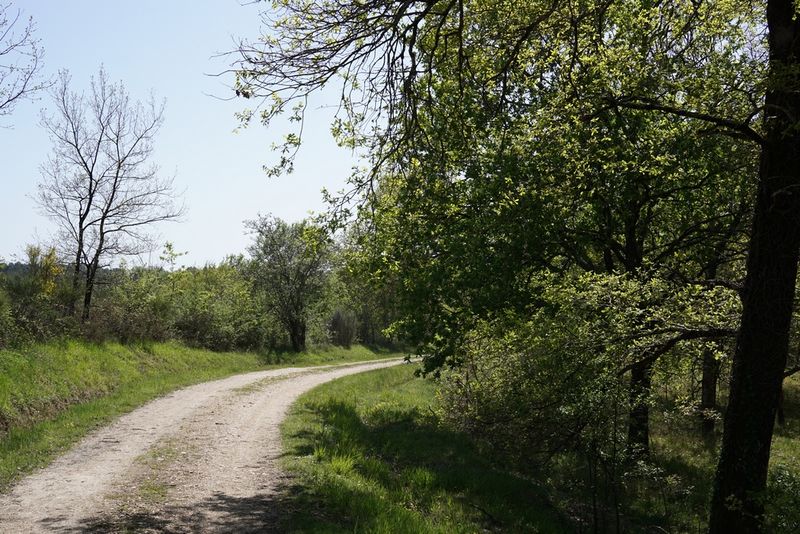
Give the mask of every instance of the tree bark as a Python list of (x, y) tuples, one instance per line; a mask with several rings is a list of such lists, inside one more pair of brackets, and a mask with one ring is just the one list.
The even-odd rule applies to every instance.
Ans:
[(89, 319), (93, 289), (94, 282), (93, 278), (87, 278), (86, 286), (84, 294), (82, 315), (81, 316), (81, 321), (85, 322)]
[(306, 350), (306, 326), (305, 322), (301, 320), (292, 322), (289, 327), (290, 341), (294, 352), (301, 352)]
[(87, 266), (86, 277), (86, 281), (84, 291), (84, 302), (82, 316), (82, 322), (86, 322), (89, 319), (94, 285), (102, 256), (105, 252), (105, 212), (103, 218), (100, 222), (99, 231), (99, 237), (94, 256), (91, 261)]
[(765, 100), (765, 136), (761, 151), (758, 195), (755, 207), (744, 292), (742, 319), (733, 360), (729, 400), (724, 421), (723, 441), (715, 480), (708, 531), (713, 534), (762, 532), (763, 528), (763, 496), (766, 485), (771, 441), (787, 353), (800, 242), (800, 135), (797, 124), (800, 113), (800, 85), (796, 71), (800, 52), (800, 34), (795, 16), (795, 3), (790, 0), (769, 0), (767, 4), (770, 81)]
[(87, 266), (87, 272), (84, 292), (83, 307), (81, 318), (81, 322), (85, 322), (89, 319), (93, 294), (93, 289), (98, 267), (94, 262)]
[[(70, 297), (68, 308), (68, 313), (70, 317), (74, 317), (76, 310), (76, 300), (78, 297), (80, 282), (80, 265), (81, 255), (79, 250), (76, 254), (74, 269), (72, 275), (72, 293)], [(77, 245), (80, 250), (81, 244)]]

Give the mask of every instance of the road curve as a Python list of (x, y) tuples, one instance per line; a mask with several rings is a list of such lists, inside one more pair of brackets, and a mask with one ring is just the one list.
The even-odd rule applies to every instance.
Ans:
[(49, 466), (23, 479), (6, 494), (0, 496), (0, 533), (69, 532), (270, 532), (275, 515), (269, 504), (283, 478), (276, 461), (280, 454), (279, 424), (292, 402), (305, 391), (335, 378), (403, 363), (398, 359), (354, 364), (300, 368), (287, 368), (249, 373), (184, 388), (148, 403), (91, 434)]

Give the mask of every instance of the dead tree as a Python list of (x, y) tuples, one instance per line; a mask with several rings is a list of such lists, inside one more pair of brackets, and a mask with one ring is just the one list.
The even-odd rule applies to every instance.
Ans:
[(51, 155), (41, 167), (42, 181), (39, 185), (38, 203), (44, 213), (57, 224), (63, 252), (72, 260), (72, 285), (75, 295), (69, 311), (74, 314), (82, 280), (83, 304), (81, 318), (85, 321), (89, 316), (98, 269), (116, 257), (141, 254), (151, 247), (149, 231), (155, 223), (178, 219), (183, 209), (176, 205), (172, 179), (160, 176), (158, 167), (151, 162), (155, 136), (163, 122), (164, 102), (158, 103), (152, 98), (146, 103), (132, 101), (122, 83), (111, 83), (102, 67), (96, 77), (92, 77), (89, 94), (73, 92), (70, 88), (71, 78), (68, 72), (61, 72), (52, 91), (54, 111), (42, 115), (42, 123), (49, 133), (53, 146)]

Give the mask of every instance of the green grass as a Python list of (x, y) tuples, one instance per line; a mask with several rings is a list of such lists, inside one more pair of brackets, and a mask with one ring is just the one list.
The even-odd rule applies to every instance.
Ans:
[[(285, 511), (281, 526), (287, 532), (455, 533), (464, 532), (557, 532), (592, 531), (592, 497), (588, 483), (585, 458), (567, 452), (554, 458), (547, 467), (524, 476), (507, 472), (490, 459), (491, 451), (481, 451), (467, 438), (444, 429), (434, 414), (436, 383), (413, 377), (411, 365), (345, 377), (301, 396), (282, 428), (286, 453), (285, 465), (297, 477), (274, 504)], [(600, 532), (615, 532), (617, 521), (622, 532), (704, 532), (720, 439), (703, 440), (696, 423), (665, 408), (653, 410), (651, 461), (627, 472), (619, 490), (619, 519), (608, 494), (598, 501)], [(787, 380), (785, 391), (786, 426), (777, 428), (773, 443), (766, 506), (768, 531), (779, 533), (800, 532), (800, 375)]]
[(777, 427), (772, 446), (770, 460), (769, 494), (767, 504), (768, 521), (775, 532), (800, 532), (800, 376), (795, 375), (785, 381), (784, 396), (784, 404), (786, 423), (783, 427)]
[(303, 366), (307, 365), (363, 361), (393, 355), (358, 346), (349, 349), (329, 348), (297, 354), (289, 353), (256, 354), (252, 353), (220, 353), (190, 348), (174, 343), (157, 343), (144, 346), (125, 346), (115, 343), (96, 344), (71, 341), (30, 347), (23, 350), (0, 350), (0, 491), (7, 489), (12, 482), (34, 469), (45, 465), (92, 429), (158, 396), (183, 386), (245, 372), (287, 365)]
[(442, 428), (430, 408), (435, 401), (435, 385), (429, 381), (413, 377), (413, 366), (406, 365), (343, 378), (310, 391), (298, 401), (282, 427), (287, 468), (297, 476), (294, 486), (285, 490), (278, 505), (286, 514), (282, 519), (282, 530), (292, 532), (454, 533), (493, 531), (502, 532), (563, 532), (569, 528), (560, 515), (549, 505), (544, 492), (537, 484), (504, 471), (493, 464), (464, 437)]

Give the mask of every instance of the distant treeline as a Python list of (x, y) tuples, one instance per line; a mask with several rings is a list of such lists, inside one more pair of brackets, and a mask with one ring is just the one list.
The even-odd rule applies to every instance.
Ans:
[(385, 346), (397, 341), (382, 333), (393, 319), (389, 296), (369, 287), (344, 264), (348, 247), (329, 238), (322, 230), (307, 222), (291, 224), (265, 217), (251, 224), (256, 239), (246, 255), (232, 256), (219, 263), (199, 267), (175, 268), (179, 255), (168, 243), (161, 258), (165, 266), (133, 267), (124, 264), (98, 270), (90, 312), (85, 314), (81, 305), (86, 287), (73, 285), (74, 265), (61, 261), (55, 251), (29, 245), (26, 262), (0, 264), (0, 348), (58, 339), (78, 337), (98, 341), (112, 340), (126, 343), (175, 339), (192, 346), (218, 350), (238, 350), (305, 349), (306, 344), (348, 346), (356, 342)]

